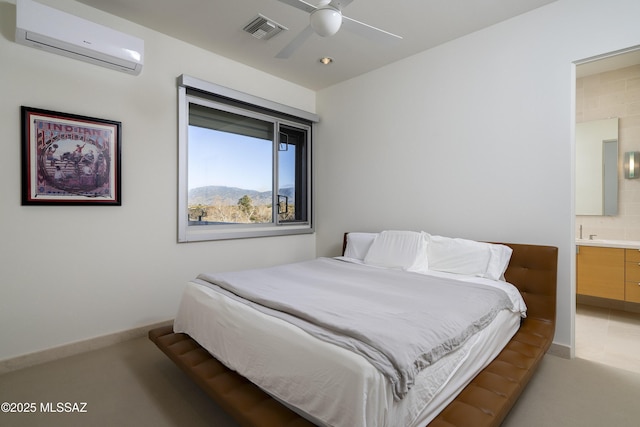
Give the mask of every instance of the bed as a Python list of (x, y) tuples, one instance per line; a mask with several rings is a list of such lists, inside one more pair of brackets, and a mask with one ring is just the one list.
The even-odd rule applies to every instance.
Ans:
[[(461, 241), (463, 250), (495, 249), (489, 260), (508, 252), (508, 264), (488, 274), (492, 278), (463, 275), (470, 282), (495, 280), (501, 287), (505, 280), (515, 285), (526, 306), (526, 318), (517, 309), (501, 310), (494, 317), (452, 351), (427, 363), (411, 377), (399, 380), (383, 370), (366, 354), (353, 352), (352, 342), (344, 348), (314, 336), (267, 312), (259, 312), (250, 303), (235, 300), (202, 283), (205, 274), (188, 284), (174, 326), (150, 331), (149, 338), (243, 426), (306, 426), (317, 425), (488, 426), (499, 425), (509, 411), (550, 345), (554, 334), (557, 248), (545, 246), (483, 243), (430, 236), (429, 246), (460, 250)], [(459, 278), (462, 271), (474, 272), (474, 264), (464, 261), (470, 257), (439, 258), (430, 253), (431, 266), (413, 263), (406, 257), (395, 258), (392, 263), (405, 263), (401, 269), (386, 265), (390, 254), (372, 253), (371, 240), (385, 240), (377, 236), (389, 233), (394, 253), (406, 251), (408, 245), (394, 246), (398, 236), (416, 238), (415, 232), (345, 233), (342, 257), (319, 260), (332, 270), (339, 270), (341, 277), (360, 274), (359, 270), (377, 268), (375, 276), (398, 281), (397, 274), (411, 276), (412, 280), (422, 281), (424, 276), (434, 276), (448, 281), (450, 272), (437, 270), (448, 263)], [(367, 249), (358, 251), (362, 238), (369, 240)], [(229, 276), (215, 275), (213, 281), (224, 282)], [(469, 298), (477, 299), (468, 288), (461, 288)], [(260, 271), (265, 278), (276, 272)], [(265, 371), (275, 378), (262, 378)], [(409, 245), (411, 253), (417, 252), (415, 246)], [(382, 259), (382, 265), (373, 265)]]

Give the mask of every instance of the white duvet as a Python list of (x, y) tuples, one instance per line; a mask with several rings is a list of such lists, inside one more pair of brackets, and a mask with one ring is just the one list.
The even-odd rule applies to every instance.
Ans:
[[(186, 332), (223, 363), (241, 374), (318, 425), (354, 427), (361, 426), (416, 426), (426, 424), (485, 366), (495, 357), (517, 330), (521, 313), (502, 310), (490, 325), (467, 340), (462, 347), (439, 360), (418, 375), (415, 385), (401, 401), (394, 400), (391, 384), (381, 373), (362, 357), (350, 351), (319, 340), (287, 322), (260, 312), (196, 283), (189, 283), (186, 287), (174, 325), (175, 332)], [(473, 281), (484, 285), (505, 287), (504, 282), (494, 282), (487, 279), (465, 277), (465, 281)], [(510, 293), (513, 299), (520, 296), (516, 290)], [(462, 276), (437, 273), (438, 275), (459, 278)]]

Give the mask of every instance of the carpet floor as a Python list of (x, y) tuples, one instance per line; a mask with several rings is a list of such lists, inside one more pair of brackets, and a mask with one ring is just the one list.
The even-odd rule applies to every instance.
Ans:
[[(145, 337), (130, 340), (102, 349), (65, 358), (1, 375), (0, 380), (0, 402), (12, 403), (15, 410), (33, 410), (29, 413), (5, 412), (0, 412), (0, 426), (45, 426), (49, 427), (96, 426), (197, 426), (237, 427), (236, 423), (218, 407), (150, 341)], [(537, 427), (548, 426), (579, 427), (600, 426), (623, 427), (640, 425), (640, 406), (637, 402), (640, 391), (640, 374), (578, 358), (569, 360), (547, 355), (530, 383), (504, 423), (504, 427)]]

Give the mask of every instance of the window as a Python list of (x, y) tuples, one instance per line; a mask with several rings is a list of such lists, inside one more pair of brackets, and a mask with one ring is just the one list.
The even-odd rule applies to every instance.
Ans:
[(313, 121), (318, 119), (315, 115), (190, 78), (182, 75), (179, 86), (179, 215), (178, 240), (182, 242), (308, 233), (313, 232), (311, 201), (311, 134)]

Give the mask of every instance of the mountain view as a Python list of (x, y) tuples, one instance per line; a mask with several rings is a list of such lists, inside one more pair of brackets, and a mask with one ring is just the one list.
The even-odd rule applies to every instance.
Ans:
[[(254, 190), (243, 189), (234, 187), (218, 186), (206, 186), (195, 188), (190, 190), (188, 196), (188, 206), (201, 205), (208, 206), (213, 204), (226, 205), (236, 205), (241, 198), (246, 195), (252, 199), (253, 204), (257, 206), (262, 205), (270, 205), (272, 202), (272, 191), (261, 192)], [(280, 190), (280, 195), (292, 198), (294, 194), (294, 187), (287, 187)]]

